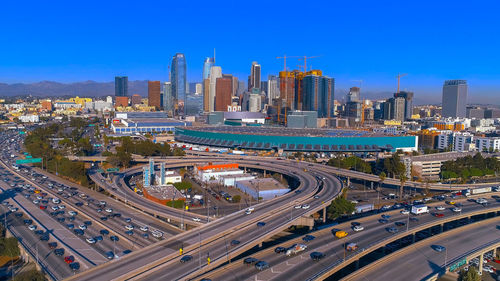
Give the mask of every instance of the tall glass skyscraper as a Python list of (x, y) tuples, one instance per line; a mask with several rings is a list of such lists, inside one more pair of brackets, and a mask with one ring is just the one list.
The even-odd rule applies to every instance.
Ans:
[(116, 76), (115, 79), (115, 96), (120, 97), (127, 97), (128, 95), (128, 77), (126, 76)]
[(210, 68), (214, 65), (215, 61), (213, 57), (206, 57), (203, 66), (203, 80), (208, 79), (209, 77), (210, 72)]
[(446, 80), (443, 85), (442, 100), (442, 117), (457, 117), (466, 118), (466, 107), (468, 91), (468, 86), (466, 80)]
[(171, 68), (172, 95), (175, 101), (177, 109), (176, 112), (180, 115), (185, 115), (184, 104), (186, 100), (187, 85), (186, 80), (186, 70), (187, 66), (185, 57), (183, 53), (178, 53), (174, 56), (173, 56)]

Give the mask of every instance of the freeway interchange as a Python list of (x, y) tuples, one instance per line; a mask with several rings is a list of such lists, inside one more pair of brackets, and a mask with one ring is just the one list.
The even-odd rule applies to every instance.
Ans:
[[(357, 255), (364, 255), (363, 251), (344, 253), (345, 242), (356, 242), (361, 249), (369, 249), (376, 243), (389, 244), (407, 230), (398, 226), (398, 233), (392, 234), (387, 231), (389, 225), (379, 223), (380, 215), (375, 215), (360, 219), (365, 230), (358, 232), (352, 232), (350, 222), (311, 233), (315, 238), (307, 243), (300, 237), (282, 243), (283, 248), (295, 243), (306, 243), (307, 250), (299, 255), (290, 257), (274, 253), (273, 249), (259, 250), (258, 246), (290, 227), (299, 224), (300, 220), (326, 208), (342, 192), (342, 181), (335, 175), (342, 171), (328, 166), (269, 158), (253, 157), (239, 157), (204, 154), (178, 158), (156, 159), (157, 163), (164, 161), (167, 169), (187, 167), (202, 163), (220, 161), (237, 161), (241, 167), (279, 173), (292, 177), (299, 183), (294, 192), (254, 205), (255, 211), (249, 216), (242, 210), (215, 220), (208, 217), (160, 205), (137, 195), (129, 186), (125, 178), (141, 172), (142, 168), (132, 168), (121, 172), (109, 183), (101, 174), (91, 170), (88, 177), (113, 197), (87, 189), (54, 176), (38, 168), (26, 167), (16, 170), (12, 168), (13, 159), (8, 155), (21, 149), (14, 147), (2, 153), (1, 165), (5, 178), (0, 184), (5, 194), (10, 194), (6, 204), (18, 204), (25, 214), (36, 222), (37, 226), (49, 232), (50, 241), (57, 241), (68, 253), (72, 253), (81, 265), (81, 270), (73, 271), (43, 243), (37, 241), (37, 237), (8, 212), (9, 223), (14, 232), (35, 244), (42, 245), (40, 251), (46, 253), (46, 270), (53, 279), (96, 280), (198, 280), (202, 278), (212, 278), (216, 280), (244, 280), (249, 279), (282, 280), (282, 276), (290, 276), (289, 280), (323, 279), (341, 269), (356, 259), (349, 259)], [(388, 224), (392, 227), (395, 222), (407, 222), (409, 235), (413, 230), (418, 234), (424, 226), (440, 225), (440, 219), (448, 227), (448, 218), (466, 218), (469, 214), (497, 212), (500, 205), (494, 200), (486, 207), (470, 202), (464, 202), (460, 214), (446, 209), (444, 218), (437, 218), (430, 215), (419, 216), (418, 221), (410, 221), (408, 216), (392, 210)], [(252, 266), (245, 266), (242, 261), (251, 249), (257, 252), (251, 256), (269, 263), (269, 268), (259, 271)], [(343, 239), (336, 239), (331, 232), (333, 228), (347, 231), (349, 235)], [(308, 255), (314, 251), (321, 251), (326, 255), (318, 262), (313, 262)], [(73, 228), (85, 225), (84, 235), (77, 235)], [(180, 263), (179, 249), (183, 257), (191, 256), (191, 262)], [(37, 199), (31, 187), (46, 195), (41, 200)], [(52, 215), (60, 205), (65, 205), (64, 212), (58, 215)], [(342, 176), (363, 177), (352, 171), (346, 171)], [(294, 209), (297, 204), (309, 204), (310, 209)], [(70, 210), (76, 213), (71, 224), (67, 222)], [(151, 230), (161, 231), (162, 237), (152, 237)], [(105, 236), (96, 243), (89, 243), (87, 239)], [(52, 203), (51, 198), (58, 198), (61, 203)], [(191, 225), (186, 231), (181, 224)], [(109, 233), (104, 235), (100, 233), (104, 228)], [(114, 241), (109, 240), (111, 236), (119, 237)], [(202, 219), (198, 222), (192, 219), (197, 217)], [(435, 186), (440, 189), (454, 188)], [(100, 206), (100, 201), (105, 201), (105, 205)], [(43, 211), (40, 205), (47, 206)], [(234, 239), (240, 243), (233, 244)], [(138, 230), (147, 227), (146, 231)], [(12, 136), (4, 137), (3, 141)]]

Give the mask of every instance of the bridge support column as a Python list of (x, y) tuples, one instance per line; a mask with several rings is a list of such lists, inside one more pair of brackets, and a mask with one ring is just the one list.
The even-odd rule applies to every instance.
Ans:
[(415, 242), (416, 237), (416, 233), (413, 233), (412, 236), (412, 244), (416, 243)]
[(326, 207), (324, 207), (323, 210), (323, 223), (327, 222), (326, 221)]
[(347, 186), (350, 186), (350, 177), (347, 177)]
[(263, 173), (264, 177), (266, 177), (266, 170), (264, 170)]
[(478, 271), (481, 276), (483, 272), (483, 255), (484, 257), (483, 253), (481, 253), (479, 259), (479, 267)]
[(358, 270), (359, 268), (359, 260), (358, 258), (355, 262), (355, 270)]
[(264, 247), (263, 246), (263, 243), (261, 241), (258, 246), (260, 248)]
[(444, 224), (440, 224), (440, 233), (442, 233), (444, 229)]
[(244, 167), (244, 172), (247, 173), (247, 169), (248, 168)]
[(493, 250), (493, 257), (496, 258), (497, 250), (496, 246)]
[(281, 181), (283, 181), (283, 174), (280, 174)]

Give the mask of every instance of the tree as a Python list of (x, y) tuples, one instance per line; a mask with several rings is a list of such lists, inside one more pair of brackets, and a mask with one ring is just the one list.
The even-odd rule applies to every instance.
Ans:
[(241, 201), (241, 197), (240, 195), (236, 195), (232, 197), (232, 201), (235, 203), (239, 203)]
[(19, 273), (18, 273), (14, 276), (13, 281), (45, 281), (47, 280), (44, 275), (44, 274), (39, 271), (35, 270), (31, 270), (27, 271), (23, 271)]
[(475, 268), (476, 267), (470, 266), (467, 271), (463, 270), (460, 272), (459, 279), (461, 281), (481, 281), (481, 276), (480, 276)]
[(355, 204), (351, 202), (346, 199), (346, 189), (344, 189), (343, 193), (332, 201), (331, 205), (328, 208), (328, 217), (331, 219), (335, 219), (343, 215), (345, 215), (352, 214), (355, 210)]

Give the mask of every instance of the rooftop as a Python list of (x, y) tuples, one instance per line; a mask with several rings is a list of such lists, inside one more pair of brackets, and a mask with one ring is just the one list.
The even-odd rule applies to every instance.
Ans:
[(256, 190), (263, 191), (269, 190), (284, 189), (288, 189), (285, 186), (273, 178), (256, 178), (256, 179), (240, 181), (238, 183), (252, 188)]

